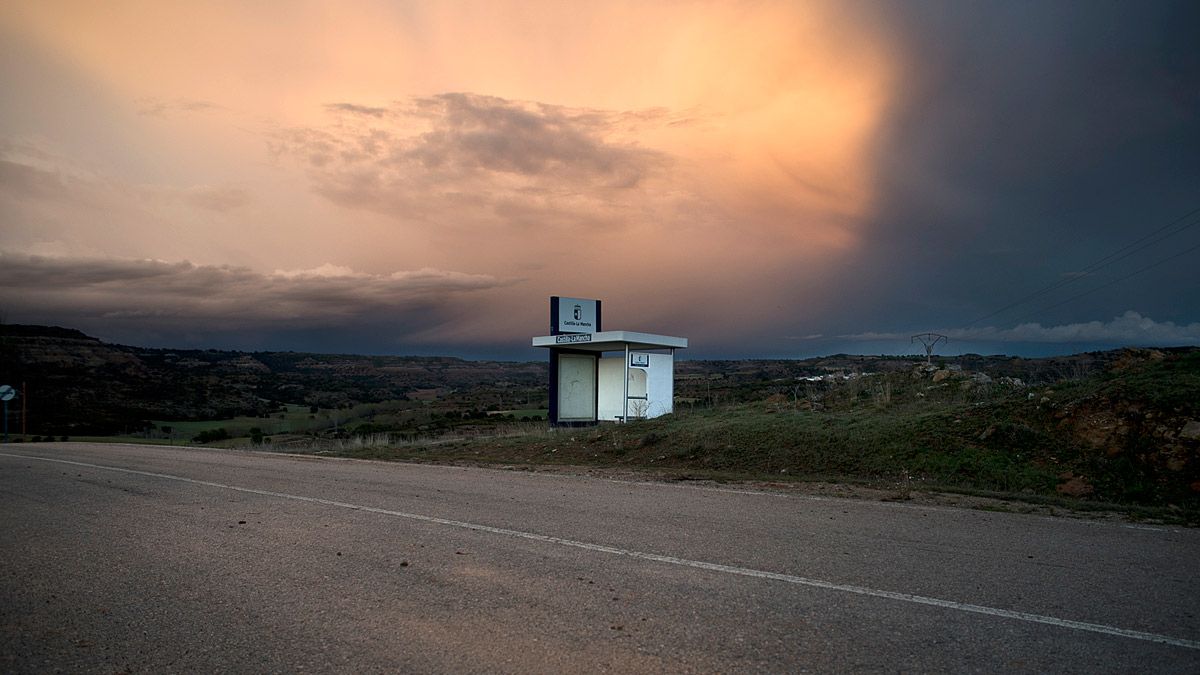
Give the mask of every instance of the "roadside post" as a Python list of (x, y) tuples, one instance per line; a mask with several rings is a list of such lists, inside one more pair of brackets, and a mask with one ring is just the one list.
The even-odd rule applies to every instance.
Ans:
[(8, 422), (9, 413), (8, 408), (8, 402), (16, 397), (16, 391), (11, 385), (0, 385), (0, 401), (3, 401), (3, 415), (4, 419), (3, 426), (3, 439), (6, 444), (9, 441)]

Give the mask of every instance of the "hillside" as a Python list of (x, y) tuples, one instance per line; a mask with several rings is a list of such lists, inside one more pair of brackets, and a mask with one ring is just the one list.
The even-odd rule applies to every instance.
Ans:
[(263, 417), (287, 403), (330, 409), (345, 408), (358, 404), (425, 396), (452, 396), (466, 404), (486, 405), (490, 398), (544, 394), (545, 364), (471, 361), (448, 357), (416, 357), (329, 355), (288, 352), (256, 352), (156, 349), (107, 344), (76, 331), (55, 327), (0, 325), (0, 382), (25, 387), (28, 433), (61, 435), (133, 433), (149, 425), (148, 420), (217, 420), (238, 416)]
[(0, 382), (26, 387), (29, 435), (103, 435), (230, 444), (260, 443), (289, 450), (387, 458), (531, 464), (576, 464), (669, 471), (674, 475), (786, 480), (836, 480), (927, 489), (971, 490), (1127, 504), (1160, 505), (1200, 513), (1200, 348), (1128, 349), (1040, 359), (971, 355), (932, 359), (843, 355), (801, 360), (678, 361), (676, 414), (659, 419), (576, 432), (547, 432), (544, 421), (547, 365), (445, 358), (153, 349), (106, 344), (69, 328), (0, 325)]
[[(442, 414), (519, 407), (546, 408), (546, 364), (462, 360), (450, 357), (364, 356), (277, 352), (159, 349), (108, 344), (70, 328), (0, 324), (0, 382), (26, 389), (25, 410), (28, 434), (129, 434), (150, 426), (150, 420), (211, 420), (267, 416), (287, 403), (325, 409), (345, 409), (361, 404), (413, 399), (433, 400)], [(778, 393), (789, 394), (806, 377), (837, 377), (903, 371), (920, 362), (911, 357), (834, 356), (801, 360), (678, 361), (677, 392), (681, 406), (709, 406), (757, 400)], [(939, 359), (944, 366), (1024, 379), (1029, 383), (1052, 382), (1097, 371), (1117, 357), (1115, 351), (1049, 359), (967, 356)]]

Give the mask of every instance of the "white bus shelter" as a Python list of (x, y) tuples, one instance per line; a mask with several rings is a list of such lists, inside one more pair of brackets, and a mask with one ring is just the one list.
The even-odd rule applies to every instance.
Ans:
[(564, 333), (532, 338), (532, 346), (550, 349), (550, 423), (555, 426), (582, 426), (604, 421), (626, 421), (639, 418), (651, 418), (674, 412), (674, 351), (689, 346), (686, 338), (629, 331), (598, 331), (594, 332)]

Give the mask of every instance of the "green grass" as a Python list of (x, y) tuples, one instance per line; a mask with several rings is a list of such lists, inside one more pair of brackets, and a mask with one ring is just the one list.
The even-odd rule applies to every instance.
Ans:
[(914, 483), (932, 486), (954, 486), (997, 491), (1045, 493), (1056, 486), (1056, 467), (1031, 465), (1024, 456), (969, 441), (981, 431), (979, 422), (961, 418), (962, 410), (940, 406), (933, 410), (915, 406), (881, 413), (870, 408), (831, 413), (797, 412), (766, 412), (761, 405), (749, 404), (730, 408), (692, 412), (620, 426), (606, 426), (589, 430), (567, 430), (505, 439), (469, 440), (444, 446), (401, 450), (410, 457), (457, 459), (480, 457), (503, 462), (594, 464), (710, 472), (749, 478), (828, 479), (832, 477), (887, 484)]

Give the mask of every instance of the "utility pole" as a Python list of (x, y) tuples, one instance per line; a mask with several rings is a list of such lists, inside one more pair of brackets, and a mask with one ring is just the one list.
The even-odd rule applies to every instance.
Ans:
[(921, 334), (913, 335), (910, 340), (910, 344), (919, 341), (921, 342), (925, 350), (927, 358), (927, 364), (931, 364), (931, 356), (934, 349), (939, 343), (944, 343), (948, 342), (947, 336), (933, 333), (923, 333)]
[(16, 392), (12, 386), (8, 385), (0, 385), (0, 399), (3, 403), (3, 440), (6, 444), (9, 440), (8, 433), (8, 419), (9, 415), (8, 402), (16, 397)]

